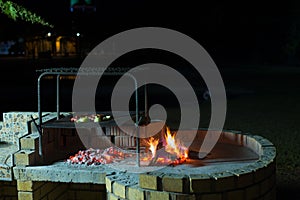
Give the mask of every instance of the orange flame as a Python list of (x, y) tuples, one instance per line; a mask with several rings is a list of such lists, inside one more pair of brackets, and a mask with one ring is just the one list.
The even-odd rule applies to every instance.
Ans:
[(147, 143), (149, 146), (149, 150), (151, 151), (152, 155), (152, 159), (156, 156), (156, 152), (158, 143), (159, 143), (159, 139), (154, 139), (152, 136)]
[(180, 141), (175, 138), (176, 134), (172, 134), (169, 128), (167, 126), (166, 131), (166, 132), (163, 136), (162, 141), (163, 139), (163, 151), (161, 151), (158, 155), (157, 150), (160, 139), (156, 139), (152, 137), (147, 140), (146, 141), (146, 145), (147, 143), (149, 149), (151, 152), (152, 156), (148, 155), (142, 158), (142, 161), (151, 161), (151, 160), (158, 164), (180, 164), (184, 162), (185, 162), (188, 157), (188, 148), (183, 145)]
[(175, 136), (177, 135), (173, 134), (173, 136), (168, 126), (166, 129), (165, 140), (166, 144), (165, 145), (165, 151), (171, 154), (176, 156), (179, 159), (184, 159), (188, 158), (188, 149), (184, 146), (180, 144), (180, 141), (176, 141)]

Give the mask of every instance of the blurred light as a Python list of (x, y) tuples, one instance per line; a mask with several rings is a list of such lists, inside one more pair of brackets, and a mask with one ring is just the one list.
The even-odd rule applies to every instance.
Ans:
[(58, 36), (56, 39), (56, 50), (59, 54), (60, 53), (62, 52), (61, 45), (61, 41), (60, 41), (62, 38), (62, 36)]
[(51, 37), (51, 32), (48, 32), (47, 35), (49, 37)]
[(79, 37), (80, 35), (80, 33), (76, 33), (76, 36)]

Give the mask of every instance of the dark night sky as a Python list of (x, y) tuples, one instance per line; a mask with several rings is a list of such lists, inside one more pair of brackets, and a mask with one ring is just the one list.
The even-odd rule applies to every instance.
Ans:
[[(240, 57), (246, 56), (247, 58), (260, 60), (261, 54), (270, 63), (274, 57), (278, 57), (291, 34), (292, 26), (300, 26), (300, 4), (295, 0), (291, 0), (282, 2), (268, 1), (230, 2), (204, 1), (150, 0), (96, 0), (97, 12), (93, 14), (76, 16), (69, 11), (70, 0), (13, 0), (40, 15), (55, 26), (54, 30), (63, 34), (71, 32), (79, 31), (92, 38), (96, 38), (100, 41), (111, 35), (130, 28), (145, 26), (158, 26), (175, 29), (184, 33), (194, 38), (209, 51), (222, 59), (225, 51), (229, 54), (226, 57), (232, 53)], [(30, 34), (33, 32), (49, 32), (48, 28), (43, 27), (25, 22), (14, 22), (1, 14), (0, 18), (2, 26), (0, 35), (3, 37), (11, 37), (15, 35)], [(72, 20), (76, 28), (72, 27)]]
[[(125, 28), (139, 26), (166, 26), (172, 28), (202, 32), (216, 32), (216, 30), (226, 33), (223, 29), (232, 33), (240, 29), (256, 29), (258, 25), (274, 23), (276, 20), (280, 21), (298, 11), (294, 3), (287, 1), (284, 3), (256, 3), (252, 0), (251, 3), (221, 2), (210, 1), (205, 3), (191, 0), (187, 2), (174, 0), (150, 0), (96, 0), (97, 10), (96, 15), (91, 15), (87, 17), (90, 23), (97, 24), (101, 29), (101, 26), (113, 28), (120, 27)], [(69, 7), (70, 3), (69, 0), (14, 0), (40, 15), (52, 23), (58, 28), (68, 28), (67, 24), (73, 16), (71, 15)], [(256, 30), (260, 32), (265, 30)]]

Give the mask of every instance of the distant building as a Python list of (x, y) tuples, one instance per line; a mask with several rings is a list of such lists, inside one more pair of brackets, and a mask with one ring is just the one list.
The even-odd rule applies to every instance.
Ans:
[(40, 36), (34, 36), (30, 38), (26, 38), (25, 43), (25, 55), (30, 57), (37, 58), (35, 57), (42, 58), (50, 58), (54, 56), (75, 56), (80, 54), (79, 37), (77, 36), (68, 36), (58, 35), (54, 36), (49, 33), (47, 35), (42, 37)]

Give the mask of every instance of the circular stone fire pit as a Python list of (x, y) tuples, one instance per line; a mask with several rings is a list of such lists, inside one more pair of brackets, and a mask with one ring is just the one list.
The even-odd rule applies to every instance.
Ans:
[[(269, 140), (257, 135), (242, 134), (234, 131), (226, 131), (221, 134), (218, 142), (210, 154), (204, 159), (197, 159), (192, 156), (184, 163), (179, 165), (174, 166), (158, 167), (152, 166), (148, 168), (148, 172), (144, 172), (145, 167), (140, 171), (138, 166), (119, 163), (115, 165), (111, 164), (106, 165), (106, 167), (113, 168), (116, 172), (106, 176), (106, 186), (108, 193), (110, 199), (160, 199), (199, 199), (204, 200), (212, 199), (216, 200), (247, 199), (275, 199), (276, 194), (275, 187), (275, 166), (276, 150), (273, 144)], [(196, 138), (190, 148), (190, 155), (199, 147), (199, 143), (208, 131), (203, 130), (199, 130)], [(138, 173), (132, 173), (133, 170)]]

